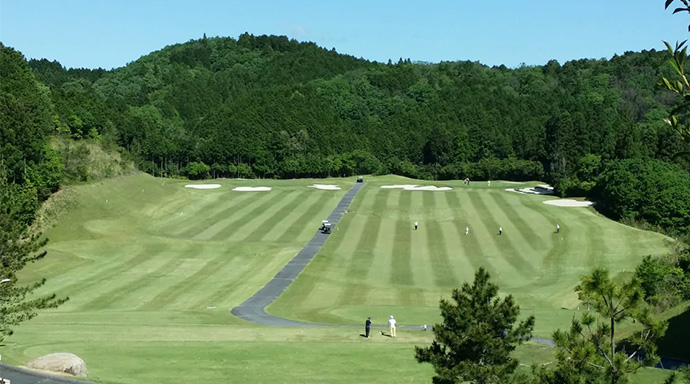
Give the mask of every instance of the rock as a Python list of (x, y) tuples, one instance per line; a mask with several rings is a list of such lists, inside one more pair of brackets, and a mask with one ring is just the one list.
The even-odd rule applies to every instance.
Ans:
[(27, 365), (28, 368), (58, 373), (68, 374), (80, 377), (87, 377), (87, 370), (85, 362), (77, 356), (71, 353), (54, 353), (52, 354), (46, 355), (30, 361)]

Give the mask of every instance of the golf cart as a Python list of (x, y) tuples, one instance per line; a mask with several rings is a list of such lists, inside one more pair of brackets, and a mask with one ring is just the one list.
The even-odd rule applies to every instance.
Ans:
[(357, 178), (357, 182), (360, 183), (364, 182), (363, 181), (363, 177), (361, 176), (360, 176)]
[(328, 220), (322, 220), (321, 226), (319, 228), (320, 231), (323, 231), (326, 225), (327, 223), (328, 225)]
[(327, 223), (322, 223), (321, 232), (321, 233), (326, 234), (330, 234), (331, 232), (331, 223), (329, 223), (325, 222)]

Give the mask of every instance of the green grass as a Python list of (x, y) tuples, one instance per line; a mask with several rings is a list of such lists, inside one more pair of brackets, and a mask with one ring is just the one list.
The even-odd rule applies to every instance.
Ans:
[[(494, 182), (489, 189), (485, 183), (474, 182), (471, 188), (460, 182), (438, 182), (434, 185), (452, 186), (454, 190), (442, 192), (412, 191), (379, 188), (387, 184), (409, 184), (410, 180), (391, 176), (370, 181), (353, 205), (353, 212), (344, 217), (340, 229), (298, 279), (269, 309), (270, 313), (297, 320), (355, 325), (368, 315), (383, 323), (393, 313), (401, 324), (424, 324), (438, 321), (438, 300), (448, 298), (451, 290), (466, 281), (471, 281), (476, 267), (485, 266), (504, 294), (514, 294), (524, 314), (534, 314), (537, 318), (535, 335), (548, 337), (557, 327), (566, 327), (578, 307), (577, 297), (573, 290), (582, 275), (597, 267), (606, 267), (616, 273), (632, 270), (644, 255), (666, 253), (668, 239), (661, 235), (632, 228), (604, 218), (591, 208), (555, 207), (542, 202), (553, 197), (526, 195), (504, 191), (516, 185)], [(413, 221), (420, 221), (419, 230), (413, 231)], [(557, 222), (562, 227), (559, 234), (554, 233)], [(470, 234), (465, 236), (465, 226), (470, 226)], [(499, 226), (503, 227), (503, 235), (498, 235)]]
[[(71, 297), (67, 303), (19, 326), (1, 350), (3, 361), (20, 365), (45, 353), (69, 351), (85, 359), (92, 379), (112, 383), (172, 382), (184, 375), (198, 382), (429, 382), (433, 372), (430, 366), (415, 364), (412, 346), (429, 344), (432, 333), (400, 329), (398, 339), (360, 337), (361, 327), (307, 328), (261, 327), (231, 316), (229, 310), (255, 293), (303, 247), (355, 179), (273, 181), (269, 180), (221, 180), (222, 189), (196, 190), (182, 188), (188, 182), (158, 179), (141, 174), (70, 188), (70, 197), (77, 200), (46, 234), (50, 239), (48, 258), (29, 267), (22, 276), (27, 281), (49, 278), (43, 291)], [(529, 196), (503, 191), (517, 185), (495, 181), (489, 189), (484, 183), (438, 182), (455, 188), (447, 193), (380, 189), (380, 185), (417, 183), (403, 177), (375, 177), (363, 188), (321, 252), (268, 312), (293, 319), (338, 324), (360, 324), (369, 315), (380, 325), (393, 313), (401, 324), (431, 324), (438, 320), (438, 300), (464, 282), (472, 279), (475, 268), (486, 266), (505, 294), (514, 293), (525, 314), (537, 316), (537, 335), (548, 336), (555, 328), (566, 326), (578, 304), (572, 289), (580, 276), (595, 266), (605, 266), (616, 272), (630, 271), (643, 255), (665, 253), (665, 237), (609, 221), (588, 208), (558, 208), (541, 203), (549, 197)], [(530, 343), (515, 353), (525, 363), (551, 361), (553, 350)], [(271, 192), (232, 192), (233, 186), (272, 186)], [(341, 185), (341, 191), (322, 191), (306, 187), (314, 183)], [(411, 230), (414, 220), (420, 221), (419, 231)], [(552, 233), (556, 223), (561, 224), (561, 234)], [(496, 234), (499, 224), (505, 229), (503, 237)], [(464, 236), (465, 225), (470, 225), (470, 236)]]

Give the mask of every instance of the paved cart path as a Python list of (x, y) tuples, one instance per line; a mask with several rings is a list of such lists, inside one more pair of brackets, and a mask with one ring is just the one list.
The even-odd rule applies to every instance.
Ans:
[[(260, 324), (274, 326), (334, 326), (332, 325), (308, 323), (288, 320), (265, 313), (265, 308), (278, 298), (284, 291), (297, 277), (307, 265), (315, 256), (325, 243), (329, 235), (318, 231), (299, 253), (260, 290), (244, 302), (231, 310), (232, 314), (245, 320)], [(335, 230), (337, 224), (347, 210), (355, 196), (364, 185), (364, 183), (356, 183), (352, 188), (347, 192), (327, 219), (331, 225), (331, 229)], [(319, 224), (314, 222), (315, 227)]]

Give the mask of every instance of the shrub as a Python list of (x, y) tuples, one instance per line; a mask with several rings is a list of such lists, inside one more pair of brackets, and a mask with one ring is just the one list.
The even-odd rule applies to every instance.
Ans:
[(202, 162), (191, 162), (184, 168), (182, 173), (192, 180), (205, 179), (210, 178), (210, 173), (211, 167)]
[(600, 177), (596, 186), (605, 212), (616, 219), (628, 219), (646, 222), (660, 227), (672, 234), (684, 233), (690, 229), (690, 175), (676, 166), (656, 160), (646, 159), (626, 159), (611, 163)]

